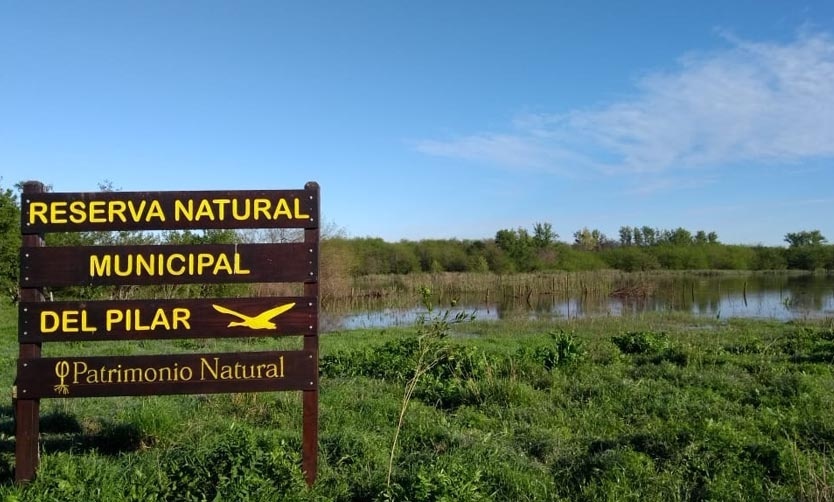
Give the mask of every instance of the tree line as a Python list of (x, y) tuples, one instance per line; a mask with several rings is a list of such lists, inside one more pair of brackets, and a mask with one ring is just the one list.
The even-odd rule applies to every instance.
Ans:
[[(423, 272), (446, 272), (505, 273), (547, 271), (581, 271), (607, 269), (627, 271), (675, 270), (825, 270), (834, 271), (834, 248), (818, 230), (806, 230), (785, 234), (786, 247), (733, 245), (720, 243), (716, 232), (699, 230), (693, 232), (685, 228), (662, 229), (646, 226), (622, 226), (615, 240), (596, 229), (583, 228), (574, 232), (570, 241), (560, 240), (551, 223), (535, 223), (530, 231), (524, 228), (498, 230), (493, 238), (474, 240), (447, 239), (389, 242), (373, 237), (348, 237), (337, 231), (324, 231), (321, 244), (322, 275), (350, 277), (378, 274), (405, 274)], [(182, 244), (291, 241), (299, 238), (298, 231), (276, 230), (247, 231), (97, 232), (46, 234), (46, 245), (163, 244)], [(12, 296), (16, 294), (19, 274), (20, 210), (17, 194), (11, 189), (0, 189), (0, 281), (5, 292)], [(217, 291), (190, 291), (188, 295), (221, 293)], [(181, 288), (206, 288), (210, 286), (181, 286)], [(112, 189), (111, 185), (102, 185), (102, 189)]]
[(648, 227), (621, 227), (618, 239), (610, 239), (598, 230), (585, 228), (576, 231), (571, 242), (561, 241), (550, 223), (536, 223), (530, 232), (523, 228), (498, 230), (493, 239), (473, 240), (459, 240), (455, 239), (388, 242), (378, 238), (335, 238), (345, 255), (351, 259), (351, 271), (354, 276), (370, 274), (402, 274), (416, 272), (484, 272), (505, 273), (559, 270), (564, 271), (581, 271), (607, 269), (627, 271), (676, 270), (825, 270), (834, 271), (834, 249), (817, 230), (789, 233), (784, 237), (788, 247), (732, 245), (719, 242), (717, 233), (700, 230), (693, 232), (683, 228), (659, 229)]

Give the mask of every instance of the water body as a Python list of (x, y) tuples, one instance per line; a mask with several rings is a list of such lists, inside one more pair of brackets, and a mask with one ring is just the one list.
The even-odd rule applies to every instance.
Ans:
[[(834, 276), (771, 274), (700, 276), (683, 274), (679, 276), (657, 278), (635, 290), (603, 295), (580, 295), (564, 297), (550, 294), (535, 294), (525, 298), (511, 297), (495, 298), (486, 303), (480, 295), (458, 298), (455, 307), (439, 305), (438, 310), (448, 310), (452, 313), (474, 311), (478, 320), (492, 320), (522, 316), (560, 319), (579, 318), (593, 316), (614, 316), (631, 315), (649, 312), (686, 312), (694, 315), (721, 318), (744, 318), (781, 320), (834, 318)], [(412, 324), (426, 309), (416, 306), (407, 308), (370, 308), (360, 312), (342, 313), (322, 312), (323, 330), (390, 327)]]

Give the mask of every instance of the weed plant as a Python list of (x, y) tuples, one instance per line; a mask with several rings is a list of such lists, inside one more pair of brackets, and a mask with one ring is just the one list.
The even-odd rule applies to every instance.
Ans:
[[(36, 480), (22, 487), (13, 483), (14, 428), (11, 406), (0, 406), (0, 501), (200, 501), (205, 500), (402, 501), (747, 500), (822, 501), (834, 499), (834, 324), (830, 321), (794, 322), (723, 320), (657, 312), (634, 317), (539, 321), (519, 318), (496, 322), (474, 322), (449, 325), (441, 347), (419, 365), (420, 344), (416, 327), (325, 333), (321, 340), (320, 444), (318, 482), (307, 489), (300, 469), (301, 401), (296, 392), (51, 400), (41, 402), (41, 463)], [(12, 384), (17, 353), (14, 309), (0, 307), (0, 356), (5, 361), (0, 374), (7, 389)], [(218, 349), (207, 342), (192, 346), (160, 341), (140, 344), (96, 346), (96, 353), (150, 353)], [(223, 349), (285, 347), (288, 341), (222, 340)], [(398, 426), (407, 382), (415, 383), (403, 424)], [(387, 480), (393, 436), (400, 430), (389, 488)], [(90, 345), (66, 343), (60, 351), (83, 354)]]

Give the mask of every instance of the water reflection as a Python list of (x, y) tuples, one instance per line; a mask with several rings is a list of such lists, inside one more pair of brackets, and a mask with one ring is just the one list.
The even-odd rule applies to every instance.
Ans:
[[(752, 318), (786, 320), (834, 317), (834, 276), (796, 276), (775, 274), (767, 275), (700, 277), (689, 276), (661, 277), (648, 286), (623, 292), (584, 294), (568, 297), (553, 294), (495, 295), (486, 299), (481, 295), (462, 295), (454, 308), (449, 309), (452, 315), (460, 312), (475, 313), (478, 320), (492, 320), (522, 316), (544, 318), (571, 318), (631, 315), (647, 312), (675, 311), (719, 318)], [(399, 308), (371, 308), (361, 312), (343, 313), (323, 312), (321, 318), (323, 331), (410, 325), (426, 310), (421, 307)]]
[[(321, 331), (332, 331), (342, 329), (377, 328), (413, 325), (419, 316), (426, 314), (426, 309), (422, 307), (396, 309), (390, 308), (377, 311), (371, 311), (349, 314), (337, 314), (324, 312), (320, 315)], [(449, 309), (450, 317), (462, 312), (470, 315), (474, 310), (477, 320), (497, 320), (501, 317), (495, 307), (481, 306)]]

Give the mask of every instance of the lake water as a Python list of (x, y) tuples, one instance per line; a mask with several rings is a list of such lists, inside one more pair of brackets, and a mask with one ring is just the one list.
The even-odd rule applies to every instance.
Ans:
[[(495, 298), (487, 302), (477, 295), (459, 297), (455, 307), (439, 305), (438, 310), (475, 312), (477, 320), (494, 320), (512, 316), (527, 316), (562, 319), (595, 316), (618, 316), (663, 311), (687, 312), (696, 315), (720, 318), (751, 318), (780, 320), (834, 318), (834, 276), (773, 274), (701, 276), (683, 275), (674, 277), (659, 277), (638, 292), (606, 295), (580, 295), (569, 297), (558, 297), (554, 295), (533, 295), (528, 298), (509, 297)], [(417, 305), (407, 308), (371, 308), (360, 312), (338, 313), (322, 312), (322, 330), (386, 327), (412, 324), (425, 309)]]

